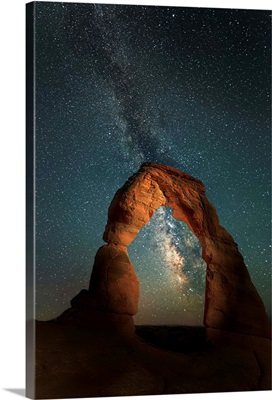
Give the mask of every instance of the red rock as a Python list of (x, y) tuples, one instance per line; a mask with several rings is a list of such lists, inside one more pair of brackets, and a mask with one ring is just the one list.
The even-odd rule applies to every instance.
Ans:
[(90, 282), (89, 290), (91, 294), (91, 296), (95, 298), (97, 310), (120, 314), (135, 315), (138, 309), (139, 293), (139, 281), (129, 258), (126, 247), (120, 246), (108, 245), (100, 248), (96, 255)]
[[(108, 219), (103, 238), (109, 244), (110, 250), (106, 247), (100, 249), (96, 259), (91, 281), (90, 290), (96, 290), (97, 301), (103, 309), (109, 309), (114, 312), (132, 314), (136, 312), (139, 292), (138, 281), (125, 249), (137, 236), (140, 230), (147, 224), (157, 208), (161, 206), (170, 206), (173, 211), (173, 217), (186, 223), (199, 240), (202, 247), (202, 255), (207, 264), (206, 287), (204, 317), (204, 324), (208, 327), (266, 337), (270, 337), (270, 327), (263, 303), (252, 282), (237, 245), (230, 234), (221, 226), (215, 209), (205, 195), (204, 185), (198, 180), (189, 175), (170, 167), (152, 163), (145, 163), (115, 194), (108, 211)], [(119, 258), (115, 258), (115, 249), (120, 248)], [(109, 262), (111, 266), (108, 270)]]

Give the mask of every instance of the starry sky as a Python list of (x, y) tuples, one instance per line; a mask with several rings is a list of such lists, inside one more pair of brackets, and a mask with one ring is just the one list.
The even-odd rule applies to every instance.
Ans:
[[(102, 237), (107, 220), (108, 206), (118, 188), (146, 161), (166, 164), (192, 175), (204, 183), (209, 200), (215, 205), (220, 221), (237, 242), (253, 281), (265, 304), (267, 311), (271, 315), (270, 175), (271, 85), (270, 69), (271, 11), (170, 7), (35, 2), (36, 81), (35, 100), (35, 181), (36, 189), (35, 208), (36, 230), (36, 318), (43, 320), (55, 317), (69, 307), (69, 301), (83, 288), (87, 288), (96, 251), (103, 243)], [(139, 311), (135, 319), (136, 324), (202, 324), (205, 286), (205, 263), (202, 259), (199, 242), (184, 223), (173, 218), (169, 208), (161, 207), (127, 250), (141, 283)]]

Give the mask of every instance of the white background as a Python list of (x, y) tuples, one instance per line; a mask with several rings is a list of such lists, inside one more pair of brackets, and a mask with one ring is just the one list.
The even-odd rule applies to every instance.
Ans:
[[(0, 17), (0, 38), (1, 42), (0, 55), (1, 133), (0, 155), (1, 167), (0, 203), (1, 217), (0, 222), (1, 242), (1, 274), (0, 331), (1, 335), (0, 362), (0, 398), (4, 400), (19, 398), (18, 393), (22, 395), (25, 387), (25, 190), (25, 91), (25, 0), (6, 0), (1, 2)], [(99, 1), (95, 3), (133, 4), (210, 7), (265, 9), (272, 9), (270, 0), (198, 0), (130, 1)], [(271, 392), (248, 392), (240, 393), (207, 394), (199, 395), (183, 395), (181, 400), (203, 400), (228, 399), (239, 400), (244, 398), (249, 400), (270, 398)], [(168, 396), (155, 396), (156, 400), (162, 400)], [(77, 1), (86, 3), (91, 1)], [(175, 398), (181, 396), (176, 394)], [(151, 399), (149, 395), (145, 398)]]

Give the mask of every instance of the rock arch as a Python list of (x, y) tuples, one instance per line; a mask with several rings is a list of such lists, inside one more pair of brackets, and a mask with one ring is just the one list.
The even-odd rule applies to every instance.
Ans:
[(199, 240), (202, 247), (202, 256), (207, 264), (205, 301), (204, 310), (204, 323), (205, 327), (266, 337), (270, 337), (270, 327), (263, 303), (251, 280), (237, 245), (230, 234), (220, 225), (216, 210), (206, 197), (204, 185), (198, 180), (189, 175), (170, 167), (153, 163), (144, 163), (137, 172), (116, 193), (110, 205), (108, 213), (108, 220), (103, 237), (108, 244), (99, 249), (96, 256), (90, 283), (89, 292), (92, 298), (93, 305), (96, 309), (112, 313), (128, 315), (136, 315), (139, 297), (139, 282), (128, 256), (127, 247), (137, 236), (139, 232), (149, 221), (156, 209), (162, 206), (170, 206), (173, 211), (173, 217), (186, 223)]

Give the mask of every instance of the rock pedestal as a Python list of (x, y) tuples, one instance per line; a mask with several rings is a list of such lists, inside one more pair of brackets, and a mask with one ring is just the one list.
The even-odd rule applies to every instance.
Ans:
[(115, 246), (110, 244), (110, 245), (101, 247), (98, 251), (96, 255), (90, 282), (89, 290), (91, 294), (95, 299), (97, 310), (120, 314), (133, 316), (137, 313), (140, 289), (139, 281), (129, 258), (126, 247), (122, 246)]

